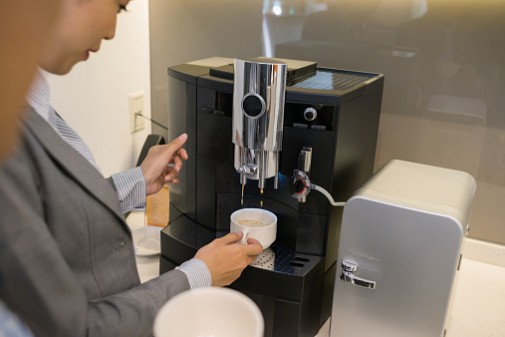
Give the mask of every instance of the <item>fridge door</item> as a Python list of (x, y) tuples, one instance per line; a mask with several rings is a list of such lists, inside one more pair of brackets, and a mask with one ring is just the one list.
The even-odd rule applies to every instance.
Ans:
[(454, 282), (460, 259), (461, 244), (466, 230), (466, 216), (475, 188), (475, 182), (470, 176), (457, 171), (453, 178), (450, 170), (442, 169), (406, 162), (395, 161), (387, 165), (347, 202), (344, 211), (337, 264), (337, 275), (335, 283), (331, 325), (331, 337), (443, 337)]

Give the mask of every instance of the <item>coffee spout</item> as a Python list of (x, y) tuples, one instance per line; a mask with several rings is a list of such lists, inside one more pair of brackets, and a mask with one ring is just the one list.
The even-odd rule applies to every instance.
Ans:
[(265, 181), (270, 178), (275, 177), (274, 187), (277, 188), (278, 162), (279, 154), (282, 149), (282, 141), (287, 69), (287, 64), (274, 60), (263, 60), (259, 62), (239, 60), (235, 59), (234, 64), (234, 83), (232, 125), (233, 142), (235, 146), (234, 161), (234, 166), (237, 172), (249, 180), (258, 180), (258, 188), (261, 190), (265, 188)]

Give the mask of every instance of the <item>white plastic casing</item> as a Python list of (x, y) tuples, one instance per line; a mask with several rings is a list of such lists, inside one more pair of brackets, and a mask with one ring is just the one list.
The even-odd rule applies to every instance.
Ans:
[[(392, 160), (376, 173), (347, 203), (344, 210), (338, 256), (331, 325), (331, 337), (406, 337), (443, 337), (460, 257), (462, 242), (466, 232), (468, 213), (476, 188), (476, 183), (472, 176), (464, 172), (398, 160)], [(360, 280), (375, 282), (374, 289), (350, 282), (342, 276), (342, 261), (357, 265), (357, 270), (350, 275)]]

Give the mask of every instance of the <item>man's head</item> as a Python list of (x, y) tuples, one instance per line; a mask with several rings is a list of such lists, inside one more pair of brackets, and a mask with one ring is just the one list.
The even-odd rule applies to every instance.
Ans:
[(43, 69), (51, 73), (62, 75), (68, 73), (76, 63), (87, 60), (90, 54), (99, 50), (102, 39), (108, 40), (113, 38), (115, 33), (117, 14), (126, 7), (130, 0), (62, 0), (62, 9), (60, 17), (56, 24), (53, 35), (49, 42), (49, 47), (43, 57), (40, 64)]
[(0, 5), (0, 44), (2, 48), (0, 55), (0, 103), (1, 101), (0, 116), (2, 120), (0, 124), (0, 160), (4, 159), (11, 150), (17, 137), (20, 126), (21, 116), (25, 95), (32, 80), (42, 53), (46, 45), (52, 27), (58, 14), (61, 0), (1, 0)]

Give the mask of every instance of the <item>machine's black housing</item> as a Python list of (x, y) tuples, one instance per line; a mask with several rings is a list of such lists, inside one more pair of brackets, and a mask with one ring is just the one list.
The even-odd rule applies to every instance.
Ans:
[[(312, 147), (311, 181), (329, 191), (336, 201), (344, 201), (372, 175), (375, 155), (384, 78), (383, 75), (351, 71), (316, 68), (315, 64), (284, 61), (288, 62), (288, 80), (284, 118), (283, 140), (279, 166), (279, 188), (273, 189), (273, 179), (268, 179), (262, 195), (255, 181), (248, 181), (241, 205), (241, 184), (233, 164), (234, 146), (232, 142), (233, 60), (216, 66), (213, 58), (210, 66), (205, 60), (168, 68), (169, 120), (170, 140), (184, 131), (188, 133), (187, 149), (189, 157), (180, 176), (180, 184), (171, 186), (170, 224), (161, 232), (161, 253), (160, 272), (165, 272), (192, 258), (200, 247), (229, 232), (229, 219), (232, 212), (243, 207), (262, 207), (275, 213), (278, 218), (277, 241), (270, 247), (276, 256), (273, 270), (248, 266), (239, 279), (230, 286), (248, 295), (258, 304), (265, 318), (265, 336), (313, 337), (331, 314), (333, 284), (335, 279), (335, 264), (338, 247), (342, 207), (332, 207), (324, 196), (316, 191), (311, 192), (304, 203), (300, 203), (290, 194), (289, 181), (294, 169), (298, 169), (298, 154), (304, 146)], [(310, 107), (317, 110), (317, 118), (312, 121), (305, 120), (303, 111)]]

